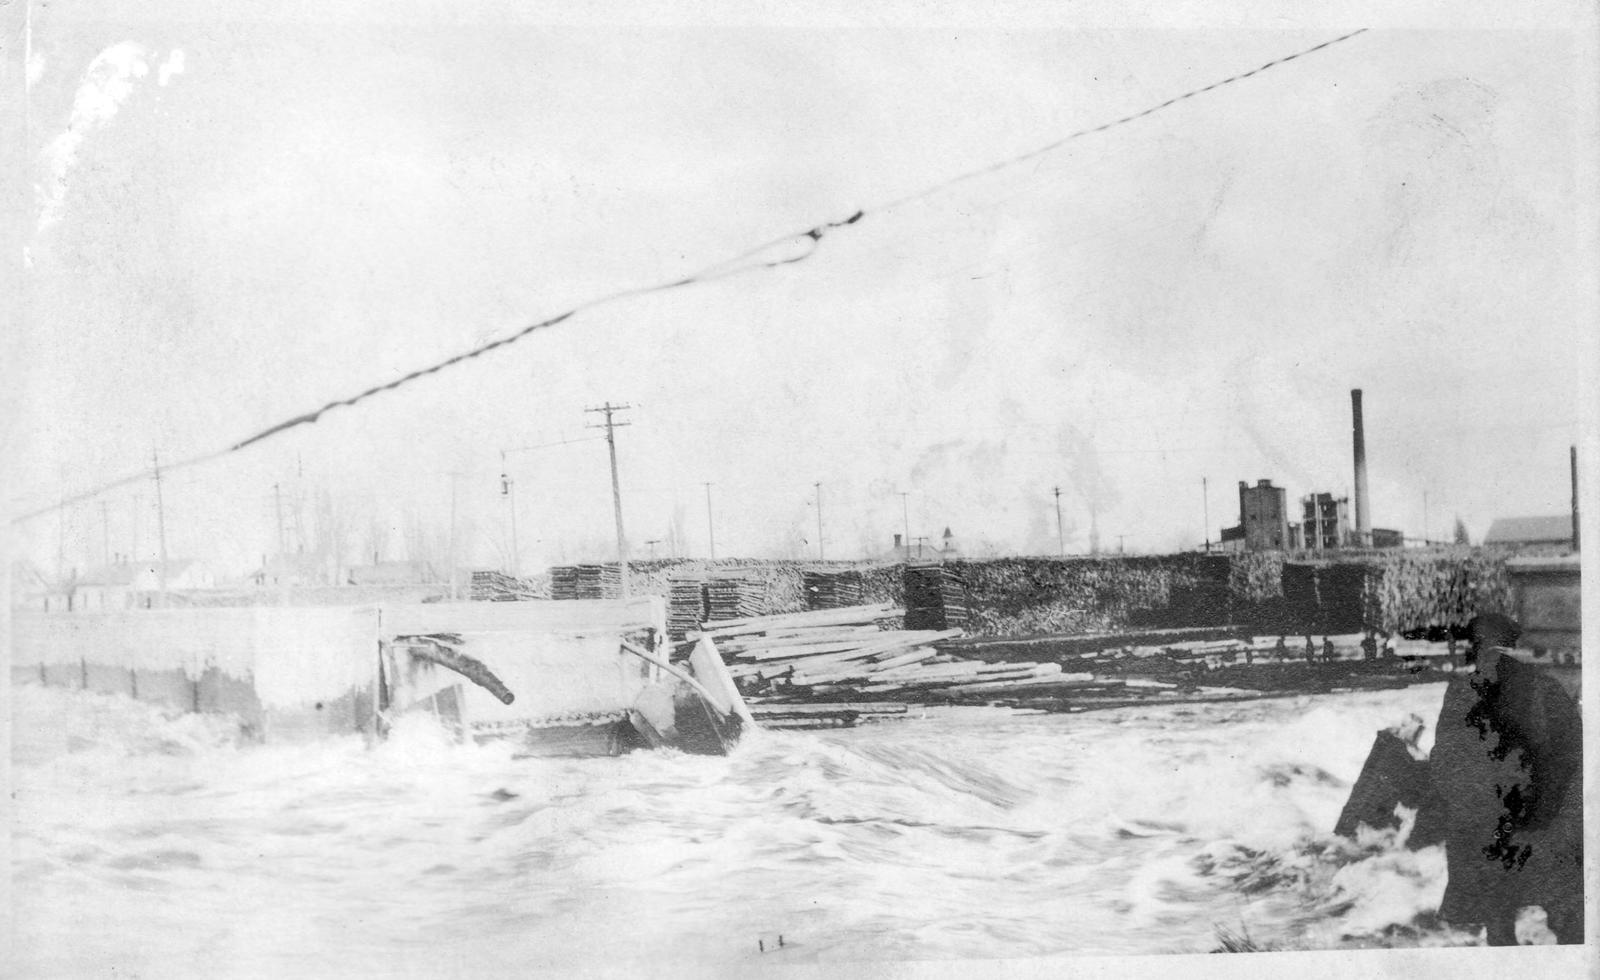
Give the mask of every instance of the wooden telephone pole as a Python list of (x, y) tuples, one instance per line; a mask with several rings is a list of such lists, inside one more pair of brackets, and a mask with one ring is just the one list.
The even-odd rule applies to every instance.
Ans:
[(627, 548), (623, 520), (614, 432), (615, 428), (631, 424), (615, 421), (613, 414), (630, 409), (629, 405), (612, 405), (609, 401), (602, 406), (586, 409), (590, 413), (604, 413), (605, 419), (604, 423), (588, 426), (592, 428), (605, 428), (609, 451), (618, 557), (620, 572), (622, 597), (626, 598), (630, 595)]

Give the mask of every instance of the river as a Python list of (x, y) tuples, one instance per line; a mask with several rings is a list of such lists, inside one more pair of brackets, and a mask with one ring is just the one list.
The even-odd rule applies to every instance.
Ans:
[(240, 745), (222, 718), (174, 716), (120, 698), (25, 686), (13, 689), (14, 858), (18, 963), (27, 975), (256, 976), (389, 972), (464, 976), (598, 965), (809, 963), (1212, 951), (1224, 931), (1271, 949), (1472, 944), (1476, 939), (1429, 924), (1445, 884), (1442, 850), (1406, 851), (1392, 832), (1349, 843), (1329, 834), (1376, 730), (1414, 712), (1433, 722), (1443, 686), (1223, 704), (1124, 709), (1066, 717), (979, 708), (915, 709), (909, 719), (831, 732), (756, 732), (727, 759), (648, 751), (614, 759), (517, 759), (508, 745), (456, 745), (422, 718), (399, 726), (390, 741), (368, 747), (359, 738), (311, 745)]

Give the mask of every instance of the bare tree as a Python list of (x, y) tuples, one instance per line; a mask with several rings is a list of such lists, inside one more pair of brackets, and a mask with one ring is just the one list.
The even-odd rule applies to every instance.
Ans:
[(319, 560), (323, 572), (334, 583), (342, 582), (355, 540), (355, 524), (354, 515), (348, 501), (336, 496), (325, 487), (320, 487), (315, 494), (313, 525), (314, 543), (312, 550)]

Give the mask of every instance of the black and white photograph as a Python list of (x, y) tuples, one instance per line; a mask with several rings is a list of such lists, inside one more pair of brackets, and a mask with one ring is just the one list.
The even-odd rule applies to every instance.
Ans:
[(620, 3), (1, 0), (8, 198), (4, 404), (8, 971), (19, 977), (653, 977), (1594, 976), (1597, 926), (1584, 830), (1595, 686), (1581, 671), (1600, 572), (1581, 549), (1600, 533), (1600, 14), (1589, 4), (1191, 5)]

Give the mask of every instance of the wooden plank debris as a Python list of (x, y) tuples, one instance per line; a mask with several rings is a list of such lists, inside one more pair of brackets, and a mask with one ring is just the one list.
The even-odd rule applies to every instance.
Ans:
[[(1126, 705), (1250, 699), (1309, 686), (1320, 690), (1336, 683), (1361, 687), (1420, 682), (1420, 678), (1396, 676), (1389, 663), (1362, 662), (1361, 635), (1333, 636), (1333, 661), (1324, 659), (1323, 643), (1315, 643), (1314, 662), (1306, 662), (1303, 638), (1287, 640), (1284, 655), (1276, 653), (1277, 637), (1242, 636), (1230, 631), (1148, 631), (1002, 646), (1003, 655), (995, 657), (996, 644), (963, 639), (961, 629), (889, 629), (902, 610), (881, 603), (706, 624), (703, 635), (715, 637), (737, 685), (748, 696), (796, 707), (821, 703), (843, 705), (867, 703), (984, 704), (1055, 711), (1074, 711)], [(855, 723), (841, 715), (829, 715), (828, 725)], [(1409, 658), (1417, 671), (1429, 670), (1420, 656)], [(1024, 650), (1035, 652), (1030, 659), (1015, 655)]]

